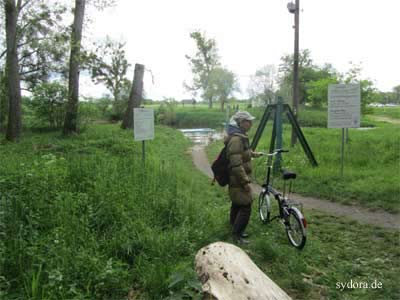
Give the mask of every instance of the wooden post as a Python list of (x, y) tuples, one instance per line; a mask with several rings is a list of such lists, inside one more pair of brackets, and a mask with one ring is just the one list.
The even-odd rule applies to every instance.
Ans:
[(144, 69), (144, 65), (139, 64), (135, 64), (135, 68), (133, 82), (129, 97), (127, 110), (125, 112), (121, 128), (125, 129), (129, 128), (133, 128), (133, 109), (139, 107), (141, 103), (142, 99), (143, 85)]
[[(293, 73), (293, 110), (296, 121), (297, 121), (298, 117), (299, 98), (300, 94), (299, 79), (299, 20), (300, 4), (300, 0), (296, 0), (295, 4), (296, 6), (294, 16), (295, 14), (295, 33), (294, 50)], [(294, 146), (297, 141), (297, 137), (294, 129), (292, 129), (291, 141), (291, 145)]]

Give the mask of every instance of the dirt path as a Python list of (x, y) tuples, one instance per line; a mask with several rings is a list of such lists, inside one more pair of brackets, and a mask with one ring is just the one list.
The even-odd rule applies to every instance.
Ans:
[[(368, 224), (396, 230), (400, 229), (400, 215), (396, 214), (392, 214), (384, 211), (372, 211), (360, 206), (352, 206), (344, 205), (326, 200), (323, 200), (310, 197), (305, 197), (298, 194), (293, 194), (294, 198), (303, 204), (304, 208), (309, 209), (314, 209), (331, 215), (347, 217), (355, 220), (362, 224)], [(192, 155), (195, 166), (206, 175), (212, 179), (212, 171), (211, 171), (208, 159), (204, 150), (204, 146), (197, 146), (197, 145), (192, 148)], [(260, 186), (256, 184), (252, 184), (253, 192), (258, 195), (261, 190)]]
[(386, 122), (389, 123), (398, 125), (400, 124), (400, 120), (399, 119), (389, 118), (391, 117), (379, 116), (370, 116), (373, 120)]

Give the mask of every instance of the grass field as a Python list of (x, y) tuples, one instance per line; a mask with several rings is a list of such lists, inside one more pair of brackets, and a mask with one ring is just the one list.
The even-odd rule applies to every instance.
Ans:
[[(189, 142), (177, 131), (164, 127), (156, 127), (156, 139), (146, 144), (146, 168), (141, 164), (141, 143), (135, 143), (130, 132), (121, 131), (117, 125), (97, 125), (88, 128), (82, 135), (62, 139), (58, 133), (27, 134), (20, 144), (1, 144), (0, 149), (0, 292), (0, 299), (126, 299), (129, 293), (139, 299), (200, 299), (198, 294), (199, 284), (193, 271), (193, 259), (198, 249), (214, 241), (230, 241), (228, 218), (229, 204), (225, 189), (210, 186), (210, 180), (202, 175), (193, 166), (188, 152)], [(252, 242), (246, 250), (254, 261), (276, 282), (295, 299), (398, 299), (399, 287), (397, 282), (400, 252), (398, 234), (369, 226), (362, 226), (346, 219), (330, 217), (306, 210), (309, 224), (308, 242), (302, 253), (289, 246), (282, 227), (275, 223), (268, 227), (261, 225), (254, 211), (248, 231)], [(337, 289), (337, 282), (360, 281), (371, 282), (376, 279), (383, 284), (383, 289)]]
[(396, 106), (398, 107), (386, 107), (376, 108), (378, 107), (373, 108), (372, 113), (374, 115), (383, 116), (395, 119), (400, 119), (400, 106)]

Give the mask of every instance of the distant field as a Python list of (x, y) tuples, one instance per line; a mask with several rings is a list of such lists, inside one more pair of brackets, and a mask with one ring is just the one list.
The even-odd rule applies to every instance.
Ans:
[[(178, 128), (192, 128), (207, 127), (217, 129), (223, 129), (223, 124), (227, 119), (227, 113), (226, 108), (223, 112), (218, 105), (210, 109), (204, 104), (194, 106), (192, 105), (184, 105), (178, 104), (174, 106), (174, 110), (176, 117), (174, 124), (171, 126)], [(301, 107), (298, 117), (299, 123), (301, 126), (308, 127), (327, 127), (327, 108), (317, 109), (306, 107)], [(246, 105), (241, 104), (239, 107), (240, 110), (246, 110), (253, 114), (259, 121), (265, 112), (265, 107), (246, 108)], [(373, 122), (364, 115), (361, 120), (361, 127), (369, 127), (373, 126)], [(160, 105), (149, 105), (145, 107), (154, 107), (156, 114)], [(229, 112), (229, 117), (236, 112), (232, 107)], [(283, 117), (283, 123), (289, 123), (287, 117)], [(274, 117), (271, 116), (270, 123)]]
[(388, 117), (396, 119), (400, 119), (400, 106), (396, 106), (398, 107), (379, 107), (381, 108), (375, 107), (373, 109), (373, 115), (385, 116)]

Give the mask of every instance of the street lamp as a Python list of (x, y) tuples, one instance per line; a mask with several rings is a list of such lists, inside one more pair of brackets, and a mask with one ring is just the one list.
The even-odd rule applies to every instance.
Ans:
[[(298, 71), (299, 63), (299, 12), (300, 0), (295, 0), (295, 3), (292, 1), (287, 4), (287, 8), (290, 13), (294, 14), (295, 19), (295, 23), (294, 27), (295, 31), (294, 44), (293, 71), (293, 110), (295, 118), (297, 119), (299, 102), (299, 69)], [(292, 127), (291, 143), (292, 147), (297, 142), (297, 138), (294, 130)]]

